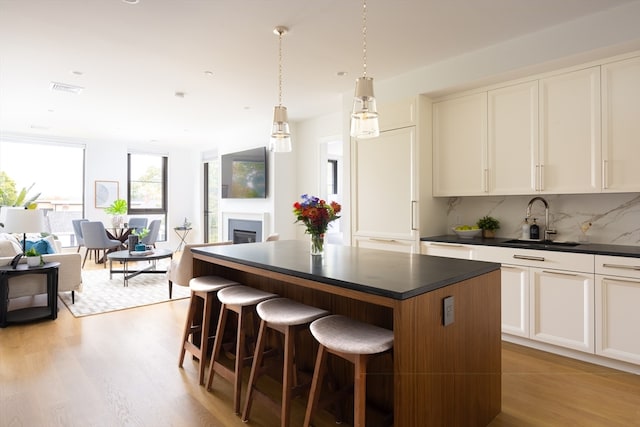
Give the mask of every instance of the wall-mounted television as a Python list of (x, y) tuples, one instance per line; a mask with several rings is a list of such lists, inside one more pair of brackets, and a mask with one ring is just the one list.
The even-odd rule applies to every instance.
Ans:
[(221, 198), (267, 198), (267, 154), (265, 146), (258, 148), (232, 153), (221, 155)]

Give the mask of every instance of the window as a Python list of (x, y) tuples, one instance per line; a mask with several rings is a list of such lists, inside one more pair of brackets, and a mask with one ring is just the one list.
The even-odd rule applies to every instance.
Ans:
[(1, 140), (0, 145), (0, 193), (5, 194), (6, 198), (0, 196), (0, 205), (14, 203), (21, 189), (28, 189), (27, 198), (39, 195), (36, 200), (39, 209), (45, 210), (45, 232), (53, 234), (63, 247), (76, 246), (75, 237), (71, 220), (84, 217), (84, 159), (85, 145), (27, 141)]
[(327, 194), (330, 195), (338, 194), (338, 160), (330, 159), (328, 160), (327, 179), (327, 186), (328, 184)]
[(215, 160), (211, 160), (204, 163), (204, 202), (205, 206), (204, 217), (204, 221), (206, 225), (204, 240), (206, 242), (215, 242), (219, 240), (218, 231), (218, 211), (219, 189), (220, 163), (219, 156)]
[(128, 194), (127, 198), (129, 215), (143, 215), (147, 217), (150, 222), (155, 219), (161, 219), (162, 223), (159, 235), (158, 240), (165, 241), (167, 236), (166, 229), (167, 199), (167, 171), (168, 157), (155, 154), (128, 154)]

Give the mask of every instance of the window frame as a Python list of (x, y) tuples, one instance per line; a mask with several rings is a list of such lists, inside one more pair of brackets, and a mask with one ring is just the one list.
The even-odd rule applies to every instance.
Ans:
[[(128, 215), (162, 215), (167, 216), (168, 194), (168, 157), (169, 156), (151, 153), (127, 153), (127, 195)], [(132, 187), (131, 166), (131, 156), (136, 154), (143, 155), (157, 156), (162, 158), (162, 169), (161, 173), (162, 179), (162, 207), (153, 209), (145, 208), (131, 208), (131, 191)]]

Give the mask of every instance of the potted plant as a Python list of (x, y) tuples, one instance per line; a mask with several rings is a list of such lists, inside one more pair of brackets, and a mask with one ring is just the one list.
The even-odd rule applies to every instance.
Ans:
[(123, 199), (115, 199), (111, 205), (104, 209), (105, 213), (113, 215), (112, 224), (114, 228), (118, 228), (122, 225), (123, 221), (123, 215), (126, 215), (128, 210), (127, 201)]
[(27, 259), (27, 263), (29, 267), (35, 267), (40, 265), (44, 263), (41, 255), (36, 249), (32, 247), (25, 252), (25, 255)]
[(483, 230), (483, 237), (488, 238), (495, 237), (495, 231), (500, 228), (499, 220), (490, 216), (484, 216), (478, 220), (476, 224), (479, 228)]

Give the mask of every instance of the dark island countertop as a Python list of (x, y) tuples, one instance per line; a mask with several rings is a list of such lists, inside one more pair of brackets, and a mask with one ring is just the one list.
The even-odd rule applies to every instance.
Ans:
[(426, 241), (447, 243), (509, 247), (523, 249), (529, 249), (579, 253), (640, 258), (640, 246), (588, 243), (571, 246), (565, 246), (533, 242), (509, 242), (516, 239), (504, 238), (461, 238), (456, 235), (438, 235), (440, 236), (422, 237), (420, 241)]
[(310, 256), (310, 242), (294, 240), (283, 240), (270, 242), (202, 247), (193, 248), (192, 252), (199, 255), (233, 262), (345, 288), (399, 300), (403, 300), (468, 279), (500, 269), (500, 264), (496, 263), (443, 258), (417, 254), (410, 254), (329, 244), (325, 245), (325, 253), (320, 259)]

